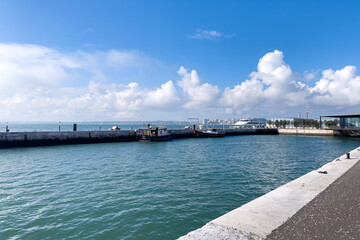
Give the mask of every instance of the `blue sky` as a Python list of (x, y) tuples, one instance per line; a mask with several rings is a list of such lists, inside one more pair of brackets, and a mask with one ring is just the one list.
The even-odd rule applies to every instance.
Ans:
[[(67, 96), (69, 101), (86, 96), (90, 85), (101, 84), (101, 90), (124, 95), (122, 91), (111, 85), (127, 85), (135, 81), (143, 93), (151, 95), (154, 102), (168, 101), (159, 97), (153, 92), (171, 79), (174, 86), (164, 90), (168, 95), (178, 93), (178, 101), (167, 104), (141, 104), (134, 107), (135, 111), (123, 108), (130, 102), (118, 103), (118, 96), (109, 102), (98, 103), (98, 107), (107, 106), (93, 114), (92, 101), (82, 106), (88, 111), (72, 108), (69, 102), (54, 107), (59, 108), (57, 112), (47, 111), (47, 119), (66, 118), (70, 120), (109, 120), (113, 118), (144, 119), (185, 119), (190, 116), (217, 118), (221, 116), (226, 117), (262, 116), (267, 117), (296, 116), (299, 111), (304, 112), (305, 104), (309, 105), (315, 115), (337, 112), (342, 113), (360, 111), (358, 99), (347, 99), (348, 103), (326, 104), (333, 97), (330, 85), (346, 84), (348, 94), (356, 94), (358, 83), (356, 69), (359, 65), (360, 5), (359, 1), (84, 1), (13, 1), (0, 1), (0, 42), (3, 46), (3, 52), (17, 52), (11, 46), (20, 51), (39, 48), (47, 48), (33, 58), (27, 55), (27, 66), (44, 69), (43, 64), (50, 69), (58, 68), (64, 78), (50, 84), (33, 76), (21, 80), (7, 72), (0, 73), (1, 81), (8, 81), (0, 86), (8, 86), (10, 82), (35, 81), (24, 92), (36, 89), (42, 91), (40, 102), (50, 98), (63, 101)], [(281, 51), (275, 58), (283, 62), (274, 67), (288, 66), (292, 73), (287, 75), (286, 84), (301, 82), (308, 88), (308, 93), (278, 87), (286, 92), (265, 93), (277, 80), (269, 82), (259, 70), (260, 59), (277, 50)], [(253, 107), (240, 96), (243, 92), (235, 92), (235, 88), (247, 80), (259, 81), (263, 92), (254, 91), (262, 96), (252, 100), (257, 104), (267, 101), (272, 103), (265, 107)], [(191, 70), (195, 71), (201, 81), (191, 87), (205, 94), (201, 96), (178, 85), (187, 75), (177, 73), (182, 65), (186, 69), (191, 81)], [(37, 121), (40, 117), (34, 104), (22, 108), (26, 119)], [(14, 105), (23, 92), (15, 90), (3, 101)], [(105, 62), (112, 50), (123, 57), (121, 62)], [(350, 76), (345, 80), (335, 72), (353, 65)], [(289, 94), (286, 105), (280, 107), (273, 98)], [(73, 59), (73, 66), (57, 65), (60, 59)], [(313, 89), (322, 78), (328, 85)], [(332, 69), (335, 73), (326, 77), (322, 71)], [(234, 90), (232, 96), (225, 96), (226, 88)], [(66, 96), (62, 98), (50, 91), (63, 92)], [(7, 66), (9, 61), (3, 53), (2, 63)], [(1, 114), (11, 118), (10, 110)], [(255, 79), (249, 75), (255, 72), (259, 73)], [(294, 97), (301, 98), (296, 105)], [(91, 70), (102, 64), (96, 72)], [(130, 103), (139, 100), (137, 95)], [(17, 66), (20, 72), (25, 66)], [(146, 114), (147, 108), (154, 109)], [(20, 114), (13, 119), (22, 118)], [(41, 63), (35, 59), (45, 60)], [(52, 106), (50, 100), (48, 108)]]

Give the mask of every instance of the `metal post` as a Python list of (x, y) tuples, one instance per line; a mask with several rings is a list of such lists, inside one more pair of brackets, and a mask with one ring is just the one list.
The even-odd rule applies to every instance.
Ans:
[(6, 132), (9, 132), (8, 123), (7, 121), (6, 124)]
[(60, 133), (61, 129), (61, 121), (59, 121), (59, 127), (58, 128)]
[(102, 127), (102, 122), (100, 122), (99, 131), (101, 131)]

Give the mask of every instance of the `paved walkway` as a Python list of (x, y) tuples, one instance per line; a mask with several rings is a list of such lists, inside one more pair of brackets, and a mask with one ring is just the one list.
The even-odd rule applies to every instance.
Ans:
[(350, 169), (304, 207), (278, 228), (273, 231), (265, 240), (293, 240), (302, 239), (300, 240), (310, 239), (335, 240), (360, 239), (360, 160)]

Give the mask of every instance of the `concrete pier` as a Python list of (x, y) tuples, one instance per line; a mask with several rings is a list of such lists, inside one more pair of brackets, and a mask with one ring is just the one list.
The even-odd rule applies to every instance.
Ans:
[(288, 128), (284, 129), (278, 128), (280, 129), (277, 129), (280, 135), (298, 135), (317, 136), (341, 136), (341, 134), (333, 130), (321, 129), (313, 129), (295, 128)]
[[(225, 135), (226, 136), (231, 136), (250, 135), (277, 135), (279, 134), (277, 129), (224, 129)], [(195, 134), (193, 129), (175, 129), (171, 131), (173, 131), (174, 137), (175, 139), (180, 138), (187, 138), (196, 137), (196, 134)]]
[(271, 233), (265, 240), (310, 239), (325, 239), (329, 240), (350, 239), (360, 239), (360, 213), (359, 209), (360, 189), (360, 162), (358, 161), (352, 168), (322, 192), (313, 200), (282, 225)]
[(184, 138), (191, 138), (196, 137), (196, 134), (195, 134), (193, 129), (174, 129), (172, 130), (173, 134), (173, 138), (175, 139)]
[(180, 238), (180, 240), (201, 239), (236, 239), (240, 240), (277, 239), (360, 239), (360, 214), (358, 210), (360, 194), (359, 187), (360, 154), (360, 147), (350, 152), (350, 158), (344, 155), (323, 166), (317, 170), (313, 171), (278, 188), (220, 217), (210, 222), (203, 227)]
[[(136, 141), (136, 131), (132, 130), (119, 130), (115, 131), (105, 130), (103, 131), (73, 131), (31, 132), (0, 132), (0, 148), (26, 147), (35, 146), (48, 146), (53, 145), (76, 144), (98, 143), (132, 141)], [(240, 129), (236, 130), (232, 129), (225, 129), (226, 135), (238, 135), (261, 134), (278, 134), (276, 129)], [(185, 138), (192, 138), (197, 137), (193, 129), (172, 129), (174, 139)]]
[(332, 136), (353, 137), (360, 137), (360, 130), (358, 129), (349, 129), (345, 128), (333, 129), (317, 129), (297, 128), (288, 128), (284, 129), (280, 128), (278, 129), (277, 129), (280, 135), (297, 135), (318, 136)]
[(74, 144), (97, 143), (112, 142), (131, 141), (135, 141), (136, 139), (135, 131), (129, 130), (123, 130), (119, 131), (72, 131), (50, 132), (4, 132), (0, 133), (0, 148), (24, 147), (37, 146), (62, 145), (65, 144)]
[(279, 133), (277, 129), (225, 129), (225, 136), (243, 135), (278, 135)]

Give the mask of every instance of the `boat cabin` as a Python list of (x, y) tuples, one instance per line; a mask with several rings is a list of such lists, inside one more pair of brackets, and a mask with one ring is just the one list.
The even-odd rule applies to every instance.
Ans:
[(136, 131), (137, 135), (146, 135), (154, 137), (157, 136), (165, 136), (169, 135), (170, 131), (166, 129), (168, 128), (162, 127), (155, 127), (157, 128), (151, 127), (152, 128), (140, 129), (139, 129)]

